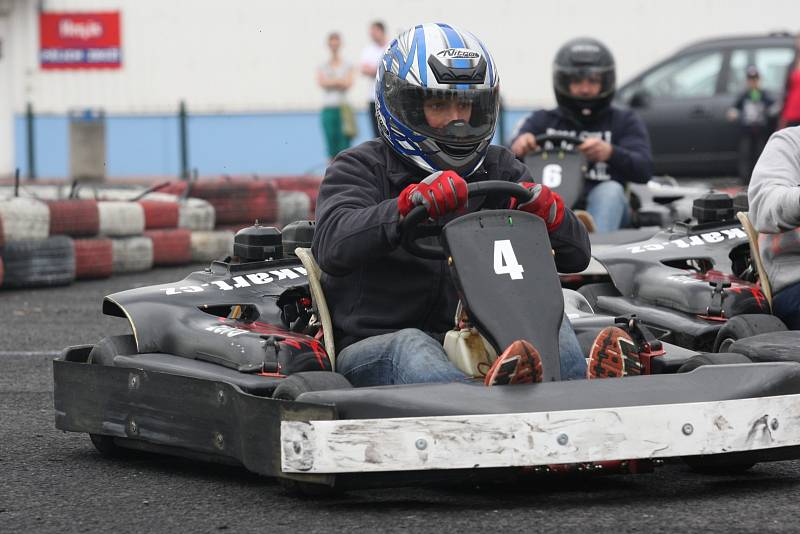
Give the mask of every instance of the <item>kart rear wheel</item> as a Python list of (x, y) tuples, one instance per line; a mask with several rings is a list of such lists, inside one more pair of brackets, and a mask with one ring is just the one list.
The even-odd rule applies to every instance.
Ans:
[[(703, 474), (716, 475), (734, 475), (746, 471), (755, 466), (756, 462), (741, 458), (741, 453), (730, 453), (719, 455), (707, 455), (687, 456), (682, 458), (692, 471)], [(705, 365), (718, 365), (748, 363), (753, 363), (748, 357), (737, 353), (704, 353), (692, 357), (688, 360), (678, 369), (678, 373), (687, 373)]]
[(584, 296), (589, 303), (596, 314), (598, 310), (598, 297), (604, 296), (615, 297), (620, 296), (620, 293), (612, 283), (606, 282), (602, 283), (593, 283), (584, 285), (577, 289), (578, 293)]
[(281, 382), (274, 390), (272, 397), (276, 399), (289, 400), (295, 400), (302, 394), (307, 392), (340, 389), (349, 389), (353, 387), (344, 376), (330, 371), (310, 371), (292, 374)]
[(713, 347), (713, 352), (726, 353), (735, 341), (760, 334), (787, 330), (786, 326), (781, 320), (774, 316), (765, 314), (745, 314), (732, 317), (726, 323), (719, 331), (716, 337)]

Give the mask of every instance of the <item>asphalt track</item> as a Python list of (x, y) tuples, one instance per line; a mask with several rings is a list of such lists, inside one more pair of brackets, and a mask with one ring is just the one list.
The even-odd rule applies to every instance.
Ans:
[(696, 475), (680, 464), (668, 465), (651, 474), (559, 480), (534, 480), (520, 486), (423, 487), (360, 491), (325, 499), (300, 498), (285, 493), (274, 481), (251, 474), (244, 470), (150, 455), (111, 461), (99, 456), (86, 436), (57, 432), (53, 425), (51, 358), (66, 345), (93, 342), (105, 335), (128, 332), (124, 320), (100, 315), (102, 295), (131, 287), (178, 280), (191, 268), (156, 269), (152, 271), (55, 289), (0, 292), (0, 532), (330, 532), (335, 531), (498, 532), (798, 532), (800, 516), (800, 461), (758, 465), (748, 473), (725, 478)]

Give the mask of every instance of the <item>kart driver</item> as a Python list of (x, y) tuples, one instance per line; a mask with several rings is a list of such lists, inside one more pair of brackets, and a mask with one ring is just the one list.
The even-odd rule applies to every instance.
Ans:
[(761, 234), (759, 238), (761, 256), (773, 293), (772, 312), (792, 330), (800, 330), (800, 126), (784, 129), (772, 134), (754, 168), (748, 191), (749, 211), (754, 226)]
[(517, 130), (511, 145), (512, 152), (520, 158), (539, 147), (535, 137), (543, 134), (576, 136), (584, 140), (578, 148), (589, 162), (584, 197), (578, 204), (584, 206), (592, 217), (595, 231), (607, 232), (616, 230), (628, 222), (629, 208), (624, 189), (627, 182), (646, 183), (651, 176), (652, 160), (649, 136), (641, 119), (631, 110), (624, 110), (611, 105), (615, 90), (615, 63), (610, 51), (599, 41), (588, 38), (578, 38), (564, 44), (556, 55), (553, 66), (553, 86), (558, 107), (550, 110), (537, 110), (527, 117)]
[[(321, 280), (330, 307), (337, 349), (337, 370), (355, 386), (458, 381), (466, 377), (449, 361), (442, 347), (442, 334), (452, 328), (458, 298), (445, 261), (420, 259), (400, 247), (400, 222), (415, 206), (425, 206), (433, 223), (441, 226), (459, 214), (480, 209), (479, 200), (467, 201), (467, 182), (495, 179), (518, 182), (532, 190), (535, 198), (517, 208), (540, 216), (546, 223), (559, 272), (577, 272), (588, 266), (590, 246), (585, 229), (557, 195), (544, 186), (533, 183), (525, 167), (504, 147), (490, 146), (497, 122), (499, 81), (496, 65), (484, 45), (474, 35), (445, 24), (423, 24), (409, 29), (389, 44), (376, 75), (376, 115), (382, 136), (343, 152), (329, 165), (318, 195), (313, 253), (324, 273)], [(541, 358), (529, 342), (517, 341), (501, 354), (486, 375), (486, 385), (531, 382), (541, 379)], [(565, 316), (559, 336), (562, 379), (584, 378), (587, 365), (570, 323)]]

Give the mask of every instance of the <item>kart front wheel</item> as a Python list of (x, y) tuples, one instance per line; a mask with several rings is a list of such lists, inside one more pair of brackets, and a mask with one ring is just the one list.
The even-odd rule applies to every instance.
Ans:
[(713, 348), (713, 352), (727, 352), (735, 341), (760, 334), (782, 331), (786, 331), (787, 327), (781, 320), (774, 316), (765, 314), (745, 314), (731, 317), (720, 329), (716, 337)]
[(272, 397), (276, 399), (287, 400), (295, 400), (303, 393), (315, 391), (322, 391), (340, 389), (350, 389), (352, 386), (347, 379), (343, 376), (334, 372), (326, 371), (310, 371), (296, 373), (289, 376), (280, 383), (275, 389)]

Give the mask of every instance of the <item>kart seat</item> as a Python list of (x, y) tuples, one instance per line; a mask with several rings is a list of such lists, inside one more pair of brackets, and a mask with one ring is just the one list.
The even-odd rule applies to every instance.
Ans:
[(780, 331), (761, 334), (737, 340), (730, 347), (728, 351), (743, 354), (756, 363), (767, 362), (782, 362), (789, 361), (800, 362), (800, 355), (797, 348), (800, 344), (800, 331)]
[(747, 235), (750, 247), (752, 261), (755, 263), (761, 288), (771, 309), (772, 309), (772, 297), (771, 288), (767, 273), (762, 261), (758, 241), (758, 233), (749, 218), (748, 212), (737, 212), (737, 217), (742, 224), (743, 228)]
[(314, 258), (310, 248), (298, 248), (295, 249), (295, 255), (299, 258), (307, 272), (307, 276), (312, 300), (312, 304), (314, 312), (322, 326), (324, 346), (331, 362), (332, 370), (335, 371), (335, 349), (332, 322), (323, 290), (321, 284), (321, 269)]

